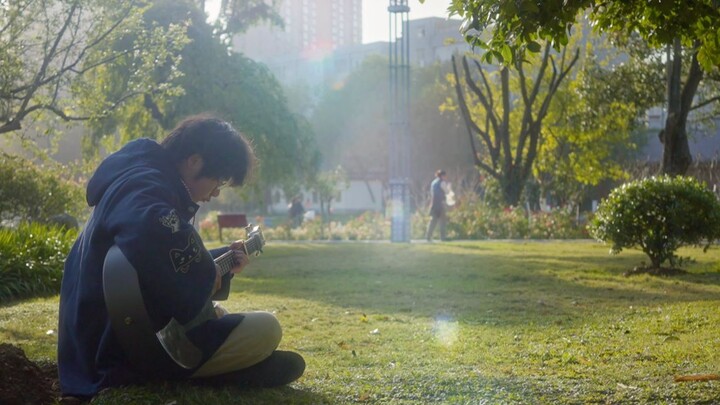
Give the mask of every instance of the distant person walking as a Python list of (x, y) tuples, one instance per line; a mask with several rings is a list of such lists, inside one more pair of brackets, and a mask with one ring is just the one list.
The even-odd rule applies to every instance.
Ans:
[(447, 240), (446, 229), (448, 220), (447, 216), (446, 193), (445, 189), (446, 185), (446, 172), (443, 170), (437, 170), (435, 174), (435, 178), (431, 183), (430, 187), (431, 197), (430, 215), (431, 219), (428, 225), (426, 236), (427, 241), (432, 241), (435, 228), (439, 224), (441, 240)]
[(292, 200), (289, 206), (289, 216), (291, 220), (293, 228), (297, 228), (302, 224), (303, 220), (303, 216), (305, 212), (305, 209), (303, 205), (299, 196), (295, 196)]

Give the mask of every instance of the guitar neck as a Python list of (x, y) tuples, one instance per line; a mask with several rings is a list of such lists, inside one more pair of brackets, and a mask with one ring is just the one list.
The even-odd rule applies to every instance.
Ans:
[[(235, 259), (234, 250), (231, 249), (214, 259), (214, 261), (220, 268), (220, 275), (223, 276), (227, 274), (234, 267), (238, 264)], [(244, 248), (243, 253), (249, 256), (259, 251), (261, 247), (259, 239), (255, 237), (251, 237), (243, 243)]]

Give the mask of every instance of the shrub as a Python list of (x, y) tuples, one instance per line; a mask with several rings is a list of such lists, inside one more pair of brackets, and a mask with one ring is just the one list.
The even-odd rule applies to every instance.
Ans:
[(465, 195), (460, 198), (455, 208), (449, 212), (450, 219), (449, 228), (455, 237), (462, 239), (570, 239), (587, 237), (582, 228), (577, 225), (573, 215), (563, 209), (559, 209), (548, 212), (533, 212), (529, 216), (525, 210), (519, 207), (497, 208), (482, 201), (478, 197), (471, 195)]
[(23, 298), (45, 294), (54, 294), (59, 292), (63, 269), (64, 261), (77, 235), (77, 230), (44, 225), (37, 223), (22, 223), (16, 228), (8, 228), (0, 229), (0, 289), (0, 301), (18, 298)]
[(564, 209), (556, 209), (549, 212), (532, 213), (529, 228), (529, 233), (528, 237), (531, 239), (570, 239), (587, 238), (588, 236), (586, 227), (581, 227), (576, 224), (576, 220), (573, 214)]
[(714, 194), (694, 178), (661, 176), (630, 182), (614, 189), (600, 205), (590, 225), (591, 235), (600, 241), (612, 244), (611, 253), (619, 253), (625, 248), (639, 247), (650, 259), (653, 269), (658, 269), (667, 261), (673, 267), (680, 265), (675, 253), (680, 246), (705, 244), (706, 250), (712, 241), (720, 237), (720, 204)]
[[(427, 228), (431, 218), (426, 209), (422, 209), (415, 212), (411, 217), (411, 238), (416, 239), (425, 239), (426, 235)], [(448, 230), (448, 237), (452, 237), (457, 235), (451, 234), (449, 227)], [(388, 235), (390, 225), (388, 223)]]
[(380, 212), (365, 212), (357, 217), (346, 222), (343, 228), (348, 240), (382, 240), (390, 238), (390, 220), (385, 218)]
[(202, 238), (205, 242), (217, 240), (219, 237), (219, 230), (218, 228), (217, 215), (221, 212), (213, 210), (207, 213), (203, 219), (199, 222), (198, 227), (198, 232)]
[(30, 161), (4, 154), (0, 154), (0, 176), (3, 180), (0, 184), (0, 220), (16, 220), (49, 222), (54, 216), (66, 213), (76, 217), (80, 216), (85, 208), (85, 201), (83, 197), (83, 188), (78, 184), (61, 178), (56, 170), (36, 165)]

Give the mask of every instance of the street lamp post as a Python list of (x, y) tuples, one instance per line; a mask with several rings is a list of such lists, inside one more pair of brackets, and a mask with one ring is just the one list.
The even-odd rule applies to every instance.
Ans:
[(389, 153), (388, 167), (390, 195), (391, 233), (391, 242), (410, 242), (411, 234), (409, 182), (409, 152), (410, 148), (409, 125), (409, 92), (410, 84), (408, 11), (410, 11), (407, 0), (390, 0), (388, 8), (390, 33), (389, 44), (389, 86), (390, 90)]

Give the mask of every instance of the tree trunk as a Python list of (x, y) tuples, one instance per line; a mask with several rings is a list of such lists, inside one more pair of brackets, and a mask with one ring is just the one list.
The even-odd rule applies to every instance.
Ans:
[(669, 115), (666, 122), (665, 129), (661, 132), (664, 136), (663, 143), (663, 163), (661, 169), (662, 173), (674, 176), (679, 175), (684, 175), (692, 162), (692, 157), (689, 150), (689, 146), (687, 134), (685, 126), (686, 120), (679, 121), (679, 117), (674, 117)]
[(504, 201), (507, 206), (517, 207), (520, 201), (520, 198), (527, 178), (523, 178), (522, 174), (517, 171), (519, 170), (513, 170), (501, 179), (501, 188)]
[(684, 175), (692, 162), (692, 156), (690, 152), (686, 126), (688, 115), (691, 109), (693, 99), (703, 75), (702, 71), (697, 60), (696, 50), (693, 50), (692, 61), (685, 84), (681, 85), (682, 63), (682, 46), (676, 38), (672, 51), (672, 61), (668, 60), (668, 112), (665, 127), (659, 134), (660, 140), (663, 144), (663, 159), (661, 171), (663, 174), (676, 175)]

